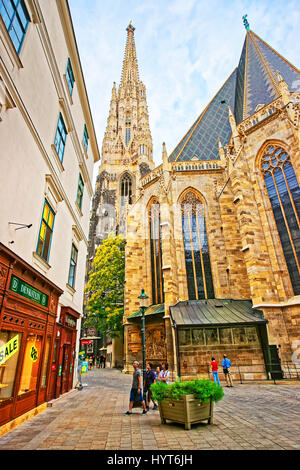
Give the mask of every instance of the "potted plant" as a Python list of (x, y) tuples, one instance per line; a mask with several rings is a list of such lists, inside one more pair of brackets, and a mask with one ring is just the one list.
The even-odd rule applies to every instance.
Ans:
[(177, 381), (169, 385), (162, 383), (156, 383), (151, 385), (152, 396), (159, 404), (159, 408), (161, 421), (164, 425), (167, 420), (180, 423), (185, 424), (185, 429), (190, 430), (192, 424), (197, 423), (204, 420), (208, 420), (208, 424), (213, 424), (213, 404), (223, 398), (224, 394), (223, 388), (208, 379), (197, 380), (197, 379), (192, 381)]

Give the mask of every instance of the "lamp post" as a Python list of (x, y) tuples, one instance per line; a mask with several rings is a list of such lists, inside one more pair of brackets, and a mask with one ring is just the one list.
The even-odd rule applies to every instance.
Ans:
[(147, 301), (149, 298), (145, 293), (144, 289), (143, 288), (141, 294), (138, 298), (140, 299), (140, 308), (142, 312), (142, 330), (143, 350), (143, 384), (145, 379), (146, 374), (145, 351), (145, 312), (148, 305), (147, 306)]

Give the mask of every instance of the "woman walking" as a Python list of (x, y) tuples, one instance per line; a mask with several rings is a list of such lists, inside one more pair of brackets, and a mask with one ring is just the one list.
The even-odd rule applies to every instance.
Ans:
[(213, 377), (215, 383), (218, 383), (219, 386), (221, 386), (218, 373), (218, 364), (213, 356), (211, 359), (211, 369)]

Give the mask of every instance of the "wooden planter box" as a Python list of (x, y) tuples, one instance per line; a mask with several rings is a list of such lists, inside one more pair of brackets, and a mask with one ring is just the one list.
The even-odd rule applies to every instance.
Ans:
[(184, 424), (186, 430), (191, 430), (191, 425), (199, 422), (204, 420), (208, 420), (208, 424), (213, 424), (213, 401), (203, 404), (198, 400), (194, 399), (194, 395), (184, 395), (181, 400), (173, 401), (168, 399), (164, 400), (159, 404), (159, 408), (161, 420), (162, 424), (165, 424), (167, 419), (168, 420), (179, 423)]

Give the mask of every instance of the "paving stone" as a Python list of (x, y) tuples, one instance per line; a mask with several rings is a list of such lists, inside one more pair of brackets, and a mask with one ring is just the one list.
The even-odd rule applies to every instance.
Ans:
[(131, 376), (123, 374), (117, 370), (90, 370), (85, 382), (89, 384), (82, 391), (63, 397), (50, 408), (41, 414), (0, 438), (0, 450), (27, 450), (31, 449), (52, 450), (143, 450), (193, 450), (231, 449), (260, 450), (300, 449), (300, 411), (299, 407), (300, 391), (300, 384), (275, 386), (262, 384), (237, 386), (232, 390), (224, 389), (225, 395), (224, 399), (215, 405), (213, 426), (205, 423), (193, 425), (191, 431), (186, 431), (183, 426), (175, 423), (161, 424), (159, 412), (151, 410), (145, 416), (135, 409), (132, 416), (124, 415), (128, 405), (128, 397), (131, 384)]

